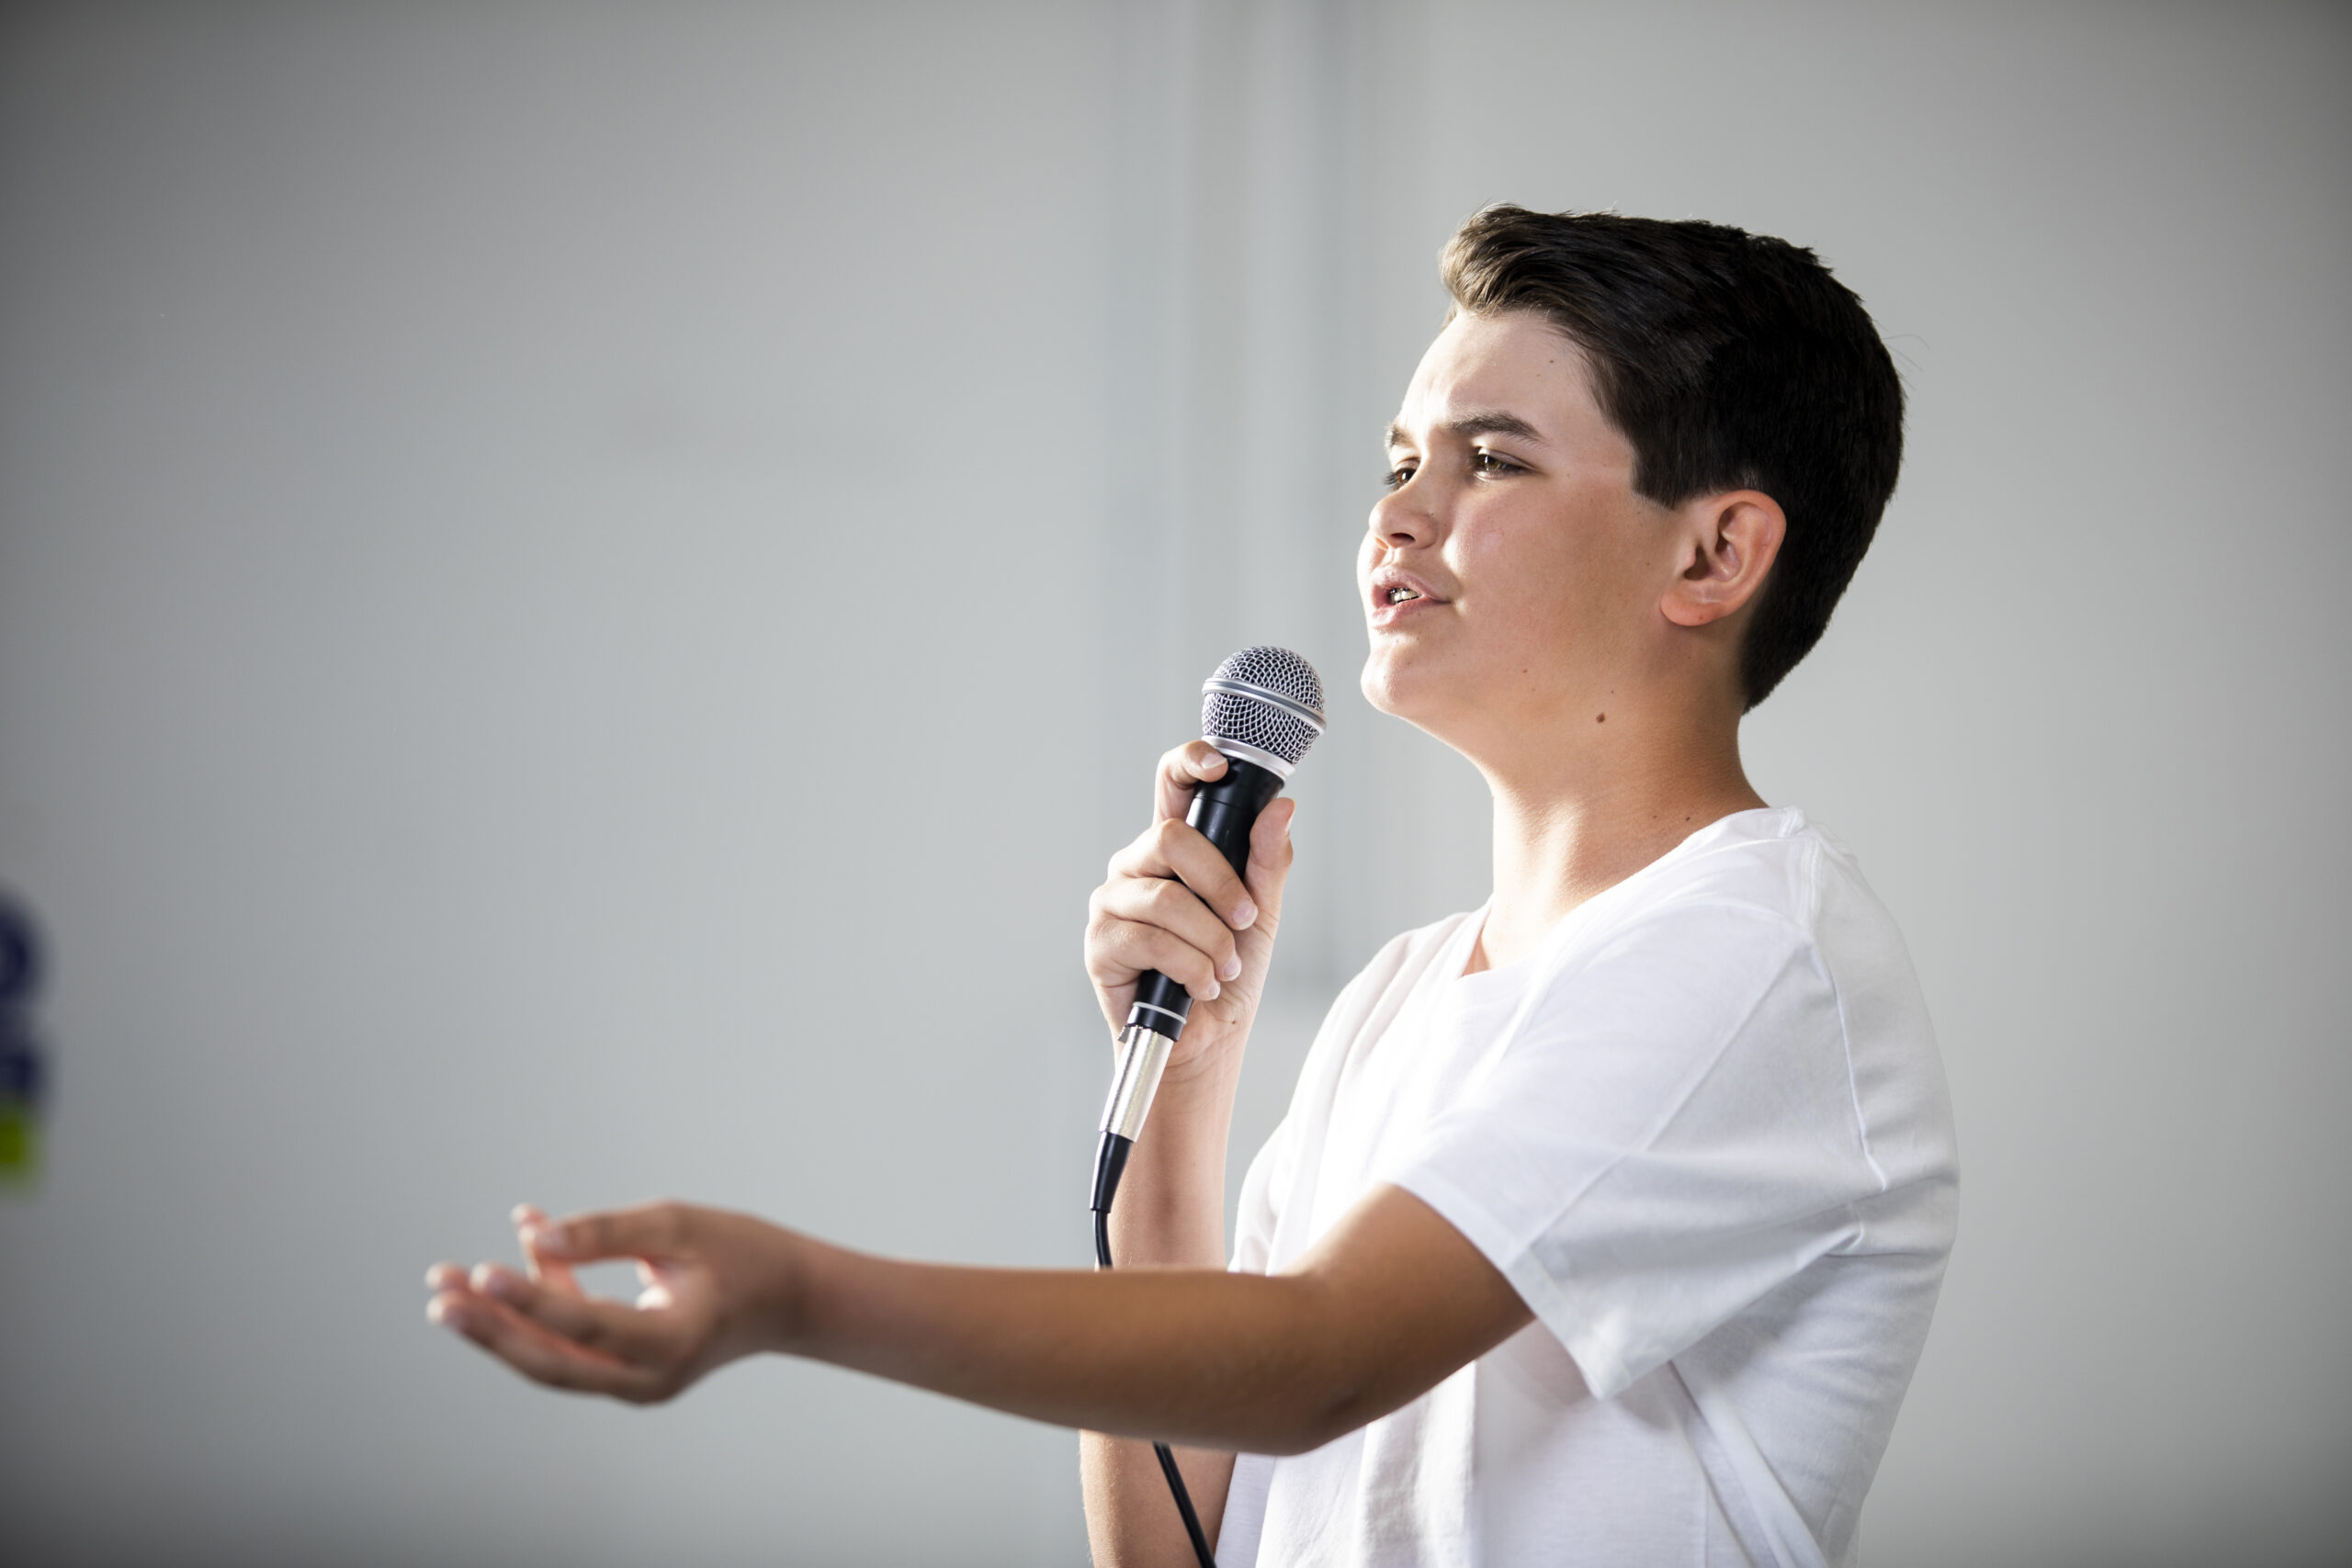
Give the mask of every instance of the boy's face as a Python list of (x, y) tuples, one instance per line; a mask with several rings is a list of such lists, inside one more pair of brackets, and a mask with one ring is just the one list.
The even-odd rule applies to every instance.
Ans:
[(1676, 577), (1681, 538), (1671, 511), (1634, 492), (1634, 449), (1594, 400), (1581, 352), (1541, 317), (1458, 315), (1433, 342), (1415, 373), (1390, 435), (1390, 492), (1374, 506), (1359, 559), (1359, 578), (1371, 638), (1362, 687), (1371, 702), (1477, 757), (1537, 726), (1552, 733), (1569, 716), (1589, 727), (1609, 709), (1611, 696), (1655, 668), (1668, 629), (1659, 601)]

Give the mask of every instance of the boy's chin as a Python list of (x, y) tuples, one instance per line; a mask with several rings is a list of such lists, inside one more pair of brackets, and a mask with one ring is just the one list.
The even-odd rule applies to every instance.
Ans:
[(1414, 660), (1408, 649), (1374, 648), (1366, 660), (1359, 685), (1368, 703), (1377, 711), (1418, 724), (1432, 705), (1442, 706), (1442, 680), (1437, 671), (1427, 668), (1427, 659)]

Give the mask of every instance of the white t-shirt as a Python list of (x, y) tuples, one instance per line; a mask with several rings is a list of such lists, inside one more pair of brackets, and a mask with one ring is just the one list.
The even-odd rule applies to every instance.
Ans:
[(1553, 1564), (1787, 1568), (1854, 1562), (1857, 1517), (1923, 1342), (1955, 1229), (1956, 1154), (1946, 1088), (1923, 1002), (1901, 937), (1846, 850), (1792, 808), (1727, 816), (1573, 912), (1521, 962), (1464, 976), (1480, 918), (1463, 914), (1396, 939), (1339, 996), (1310, 1051), (1286, 1118), (1253, 1163), (1242, 1192), (1234, 1268), (1263, 1272), (1288, 1267), (1375, 1184), (1396, 1184), (1433, 1206), (1511, 1280), (1537, 1321), (1406, 1406), (1304, 1456), (1238, 1458), (1217, 1552), (1222, 1564), (1530, 1568)]

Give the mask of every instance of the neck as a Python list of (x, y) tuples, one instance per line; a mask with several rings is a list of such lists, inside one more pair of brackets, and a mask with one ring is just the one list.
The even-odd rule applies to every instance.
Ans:
[(1737, 746), (1737, 712), (1712, 715), (1702, 724), (1663, 722), (1627, 705), (1612, 707), (1603, 724), (1544, 726), (1536, 744), (1518, 743), (1494, 759), (1475, 758), (1494, 796), (1493, 895), (1470, 969), (1501, 966), (1526, 953), (1567, 912), (1660, 857), (1695, 831), (1730, 813), (1765, 806), (1744, 774)]

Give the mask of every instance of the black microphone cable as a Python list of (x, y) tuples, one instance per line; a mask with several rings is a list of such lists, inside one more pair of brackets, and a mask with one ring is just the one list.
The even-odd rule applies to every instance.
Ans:
[[(1096, 1158), (1092, 1211), (1095, 1252), (1098, 1267), (1107, 1270), (1113, 1267), (1109, 1235), (1109, 1215), (1132, 1140), (1106, 1131), (1102, 1135)], [(1156, 1440), (1151, 1444), (1201, 1568), (1216, 1568), (1215, 1557), (1170, 1445)]]
[[(1203, 686), (1202, 732), (1228, 760), (1224, 777), (1195, 788), (1187, 821), (1216, 846), (1238, 874), (1246, 875), (1250, 834), (1257, 818), (1325, 727), (1321, 682), (1312, 666), (1297, 654), (1279, 648), (1253, 646), (1227, 658)], [(1183, 987), (1154, 970), (1139, 976), (1136, 998), (1121, 1033), (1116, 1072), (1101, 1123), (1091, 1201), (1097, 1266), (1112, 1268), (1108, 1217), (1134, 1142), (1139, 1134), (1169, 1056), (1188, 1019), (1192, 999)], [(1201, 1568), (1216, 1568), (1215, 1558), (1170, 1446), (1157, 1441), (1152, 1445)]]

